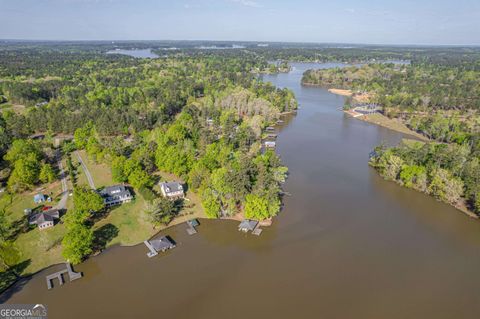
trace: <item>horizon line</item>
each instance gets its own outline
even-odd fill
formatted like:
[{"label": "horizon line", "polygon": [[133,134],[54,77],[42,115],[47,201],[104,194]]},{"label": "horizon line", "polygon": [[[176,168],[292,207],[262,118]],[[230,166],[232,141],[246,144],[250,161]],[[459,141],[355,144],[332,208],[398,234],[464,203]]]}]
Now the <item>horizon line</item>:
[{"label": "horizon line", "polygon": [[429,47],[480,47],[480,43],[470,44],[460,44],[446,43],[438,44],[416,43],[373,43],[351,42],[327,42],[305,41],[278,41],[270,40],[266,41],[254,40],[222,40],[200,39],[144,39],[140,40],[136,39],[42,39],[20,38],[0,38],[0,42],[77,42],[79,43],[84,42],[223,42],[236,43],[240,42],[245,43],[290,44],[301,44],[334,45],[345,45],[368,46],[406,46]]}]

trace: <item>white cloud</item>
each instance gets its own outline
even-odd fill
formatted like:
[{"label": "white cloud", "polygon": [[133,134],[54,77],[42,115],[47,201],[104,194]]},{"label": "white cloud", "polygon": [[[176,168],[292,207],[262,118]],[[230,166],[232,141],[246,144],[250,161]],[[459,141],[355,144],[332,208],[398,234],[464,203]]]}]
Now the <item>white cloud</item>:
[{"label": "white cloud", "polygon": [[259,8],[263,7],[263,5],[255,1],[249,0],[230,0],[233,2],[241,4],[241,5],[255,8]]}]

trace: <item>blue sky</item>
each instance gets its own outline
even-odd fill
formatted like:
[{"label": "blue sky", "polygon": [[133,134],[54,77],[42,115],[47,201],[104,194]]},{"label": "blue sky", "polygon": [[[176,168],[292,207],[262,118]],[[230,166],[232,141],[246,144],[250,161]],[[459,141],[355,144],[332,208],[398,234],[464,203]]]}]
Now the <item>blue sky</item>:
[{"label": "blue sky", "polygon": [[480,44],[480,0],[361,0],[329,1],[299,0],[293,1],[273,0],[0,0],[0,39],[88,40],[170,40],[174,39],[191,40],[231,40],[356,43],[402,44]]}]

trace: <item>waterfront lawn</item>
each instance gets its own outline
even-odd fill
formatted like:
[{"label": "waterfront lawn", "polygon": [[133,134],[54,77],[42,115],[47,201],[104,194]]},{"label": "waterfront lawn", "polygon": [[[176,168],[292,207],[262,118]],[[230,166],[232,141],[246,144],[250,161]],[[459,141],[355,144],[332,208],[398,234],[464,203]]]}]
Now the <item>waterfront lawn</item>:
[{"label": "waterfront lawn", "polygon": [[152,226],[145,211],[146,202],[142,196],[137,194],[132,202],[113,207],[106,217],[97,222],[94,226],[94,231],[97,237],[101,237],[105,235],[102,233],[107,231],[110,233],[108,242],[102,243],[107,247],[115,244],[128,245],[133,245],[141,242],[148,238],[152,231]]},{"label": "waterfront lawn", "polygon": [[16,246],[20,252],[20,261],[25,261],[30,260],[30,263],[24,271],[24,274],[30,274],[38,271],[53,264],[61,263],[65,261],[61,254],[62,250],[61,246],[61,242],[66,232],[65,226],[58,222],[55,226],[47,229],[41,230],[35,228],[19,235],[15,242]]},{"label": "waterfront lawn", "polygon": [[[123,204],[113,208],[104,219],[102,219],[95,224],[94,229],[97,238],[100,242],[97,246],[101,249],[117,244],[129,246],[138,244],[151,237],[161,230],[171,226],[179,224],[193,218],[206,218],[200,199],[195,193],[191,192],[187,193],[187,198],[184,202],[183,208],[175,218],[169,225],[153,226],[146,211],[146,200],[137,192],[135,198],[132,202]],[[169,176],[176,180],[173,176]]]}]

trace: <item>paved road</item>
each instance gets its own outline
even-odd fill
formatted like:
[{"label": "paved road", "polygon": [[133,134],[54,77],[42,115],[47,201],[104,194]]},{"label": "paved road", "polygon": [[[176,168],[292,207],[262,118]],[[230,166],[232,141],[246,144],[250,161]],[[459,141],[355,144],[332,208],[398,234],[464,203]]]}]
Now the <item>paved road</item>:
[{"label": "paved road", "polygon": [[76,152],[75,150],[75,154],[76,154],[79,161],[84,171],[87,178],[89,184],[91,188],[95,190],[96,189],[94,183],[93,179],[87,167],[81,157],[77,150]]}]

